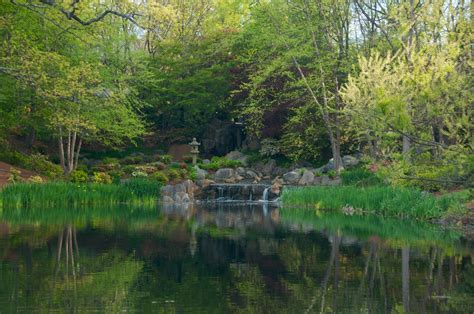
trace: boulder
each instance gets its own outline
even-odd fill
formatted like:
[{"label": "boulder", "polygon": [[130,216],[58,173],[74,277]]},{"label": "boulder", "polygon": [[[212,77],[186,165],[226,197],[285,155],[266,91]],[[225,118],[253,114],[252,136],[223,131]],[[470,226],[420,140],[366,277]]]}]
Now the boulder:
[{"label": "boulder", "polygon": [[174,186],[172,185],[166,185],[161,188],[160,193],[163,197],[166,196],[172,198],[174,193]]},{"label": "boulder", "polygon": [[238,151],[234,151],[230,152],[226,155],[225,156],[226,159],[239,161],[245,166],[247,165],[247,161],[248,157],[244,154]]},{"label": "boulder", "polygon": [[313,181],[313,185],[321,185],[322,183],[322,177],[320,176],[315,176]]},{"label": "boulder", "polygon": [[279,195],[281,191],[281,187],[283,186],[283,180],[278,177],[273,180],[270,192],[276,195]]},{"label": "boulder", "polygon": [[356,158],[356,157],[349,155],[347,155],[342,157],[343,166],[346,168],[348,168],[356,166],[359,164],[359,159]]},{"label": "boulder", "polygon": [[301,173],[300,175],[299,171],[290,171],[292,172],[285,173],[283,176],[284,181],[288,184],[298,184],[299,181],[301,177]]},{"label": "boulder", "polygon": [[282,175],[289,171],[289,169],[277,166],[273,168],[272,175],[273,177],[284,176]]},{"label": "boulder", "polygon": [[322,176],[321,177],[321,185],[329,185],[330,180],[329,176],[325,175],[324,175]]},{"label": "boulder", "polygon": [[314,179],[315,177],[312,171],[306,170],[305,170],[298,183],[300,185],[309,185],[313,184]]},{"label": "boulder", "polygon": [[255,179],[254,180],[258,177],[257,173],[255,173],[255,172],[251,170],[247,170],[246,173],[246,177],[251,179]]},{"label": "boulder", "polygon": [[273,172],[277,165],[275,160],[274,159],[270,159],[268,162],[261,167],[261,172],[262,172],[264,176],[270,176],[274,173]]},{"label": "boulder", "polygon": [[216,173],[214,175],[214,180],[217,182],[226,182],[233,179],[235,173],[234,169],[230,168],[220,168],[222,169],[218,169]]},{"label": "boulder", "polygon": [[201,163],[205,164],[209,164],[212,162],[208,159],[205,159],[201,161],[203,162]]},{"label": "boulder", "polygon": [[235,168],[237,169],[235,170],[238,175],[244,177],[246,177],[246,172],[245,168],[241,167],[237,167],[239,168]]},{"label": "boulder", "polygon": [[341,181],[340,177],[330,178],[329,176],[325,175],[324,174],[321,178],[321,185],[330,186],[336,186],[341,184]]},{"label": "boulder", "polygon": [[162,197],[163,202],[167,204],[170,204],[174,203],[174,199],[171,197],[166,195]]},{"label": "boulder", "polygon": [[208,172],[206,170],[202,169],[197,166],[195,166],[196,174],[196,179],[199,180],[204,180],[208,174]]}]

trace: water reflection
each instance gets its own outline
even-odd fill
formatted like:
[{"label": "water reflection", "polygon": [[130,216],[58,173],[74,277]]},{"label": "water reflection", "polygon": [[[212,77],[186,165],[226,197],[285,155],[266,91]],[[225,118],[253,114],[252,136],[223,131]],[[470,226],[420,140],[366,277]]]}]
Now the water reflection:
[{"label": "water reflection", "polygon": [[200,312],[211,313],[230,312],[277,313],[368,312],[377,313],[410,312],[416,313],[435,312],[465,313],[474,311],[474,275],[472,243],[463,242],[456,233],[441,231],[433,226],[393,220],[382,220],[372,217],[350,217],[268,207],[255,204],[245,206],[232,204],[202,204],[183,207],[166,206],[159,211],[153,208],[87,209],[75,215],[69,212],[62,217],[58,212],[45,211],[3,212],[0,228],[0,312],[62,311],[73,312],[95,311],[106,312],[130,311],[147,312]]}]

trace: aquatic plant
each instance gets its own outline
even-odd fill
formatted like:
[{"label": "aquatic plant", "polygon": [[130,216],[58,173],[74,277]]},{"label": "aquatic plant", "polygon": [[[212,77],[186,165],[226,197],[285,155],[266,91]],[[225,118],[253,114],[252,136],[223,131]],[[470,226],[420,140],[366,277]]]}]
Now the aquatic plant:
[{"label": "aquatic plant", "polygon": [[377,214],[387,217],[426,219],[432,219],[439,218],[449,211],[453,210],[460,211],[462,207],[458,199],[454,197],[436,197],[429,193],[424,192],[412,189],[383,186],[374,186],[362,188],[354,186],[326,187],[321,186],[315,186],[311,187],[305,187],[285,189],[283,192],[282,199],[284,205],[290,207],[309,207],[317,209],[340,210],[347,206],[352,206],[359,212]]},{"label": "aquatic plant", "polygon": [[409,220],[402,221],[392,218],[384,218],[372,215],[366,216],[348,216],[341,213],[335,213],[299,208],[283,208],[280,211],[281,222],[289,224],[300,224],[306,230],[310,227],[317,231],[340,232],[347,236],[354,236],[360,239],[365,240],[375,237],[388,241],[394,246],[402,246],[408,244],[420,247],[421,246],[442,245],[447,249],[451,249],[459,244],[460,234],[453,230],[445,230],[435,225],[424,222]]},{"label": "aquatic plant", "polygon": [[1,192],[0,197],[4,207],[40,207],[44,208],[61,207],[73,207],[87,205],[110,205],[124,203],[139,203],[154,202],[158,199],[159,193],[159,183],[155,181],[143,179],[132,179],[125,182],[117,184],[99,184],[95,183],[85,184],[76,184],[68,182],[55,182],[44,184],[26,183],[7,185]]}]

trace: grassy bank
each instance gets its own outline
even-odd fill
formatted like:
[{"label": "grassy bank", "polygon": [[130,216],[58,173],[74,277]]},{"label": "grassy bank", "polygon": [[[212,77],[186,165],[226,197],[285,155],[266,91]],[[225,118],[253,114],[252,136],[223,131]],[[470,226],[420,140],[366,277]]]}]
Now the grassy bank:
[{"label": "grassy bank", "polygon": [[411,218],[427,220],[439,218],[448,213],[458,213],[463,211],[463,207],[459,198],[452,196],[435,197],[431,194],[411,189],[390,187],[388,186],[372,186],[363,188],[354,186],[326,187],[317,186],[312,187],[307,187],[287,189],[283,191],[282,200],[285,207],[299,207],[335,210],[339,210],[350,207],[354,208],[356,213],[368,213],[381,215],[385,217]]},{"label": "grassy bank", "polygon": [[159,196],[159,183],[150,180],[142,179],[135,179],[117,184],[97,184],[93,183],[83,184],[77,184],[66,182],[54,182],[45,184],[23,183],[9,185],[0,191],[0,196],[4,207],[39,207],[43,208],[64,207],[77,207],[86,205],[90,206],[122,204],[138,204],[155,202]]}]

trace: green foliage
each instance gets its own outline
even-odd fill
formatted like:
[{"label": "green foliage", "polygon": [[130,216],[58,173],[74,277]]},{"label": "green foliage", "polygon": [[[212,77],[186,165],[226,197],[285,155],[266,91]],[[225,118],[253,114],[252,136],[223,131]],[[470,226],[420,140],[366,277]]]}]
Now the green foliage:
[{"label": "green foliage", "polygon": [[158,182],[162,184],[166,184],[169,180],[168,176],[164,173],[160,171],[158,171],[154,173],[150,176],[150,179]]},{"label": "green foliage", "polygon": [[376,186],[363,188],[353,186],[327,187],[315,186],[301,188],[285,189],[282,196],[283,204],[287,206],[295,207],[299,206],[310,207],[319,209],[340,210],[347,206],[362,210],[363,212],[377,214],[386,217],[410,218],[421,219],[434,219],[439,218],[446,214],[452,208],[459,208],[459,201],[453,198],[439,199],[430,194],[411,189],[388,187],[380,187]]},{"label": "green foliage", "polygon": [[171,163],[172,159],[172,156],[170,155],[156,155],[155,158],[156,161],[161,162],[165,164],[167,164]]},{"label": "green foliage", "polygon": [[12,167],[10,170],[10,173],[8,178],[8,182],[13,184],[18,183],[23,181],[23,179],[21,176],[21,171],[17,169]]},{"label": "green foliage", "polygon": [[278,140],[272,139],[264,139],[261,143],[261,147],[259,151],[259,153],[263,156],[270,157],[276,155],[280,153],[280,147]]},{"label": "green foliage", "polygon": [[179,179],[181,176],[181,174],[179,170],[174,168],[171,168],[167,170],[167,175],[168,177],[171,181]]},{"label": "green foliage", "polygon": [[362,168],[354,168],[356,169],[345,170],[341,172],[340,176],[344,185],[354,185],[364,187],[362,186],[382,185],[383,183],[379,176],[377,176],[372,172],[366,169]]},{"label": "green foliage", "polygon": [[69,176],[69,180],[74,183],[84,183],[88,182],[88,174],[84,171],[80,170],[76,170],[72,172],[71,172]]},{"label": "green foliage", "polygon": [[111,184],[112,182],[112,177],[108,174],[104,172],[94,172],[92,177],[92,181],[93,183],[106,184]]},{"label": "green foliage", "polygon": [[333,179],[337,177],[338,175],[338,173],[334,170],[329,170],[327,173],[328,176]]},{"label": "green foliage", "polygon": [[45,182],[45,180],[40,176],[32,176],[28,178],[27,182],[31,183],[35,183],[40,184]]},{"label": "green foliage", "polygon": [[17,151],[11,150],[6,150],[4,151],[0,151],[0,160],[11,164],[20,167],[35,171],[42,175],[52,178],[59,178],[63,173],[63,171],[59,165],[53,163],[49,160],[47,156],[39,154],[25,155]]},{"label": "green foliage", "polygon": [[137,178],[144,178],[148,177],[148,173],[142,170],[138,170],[138,169],[136,170],[131,173],[132,177]]},{"label": "green foliage", "polygon": [[209,164],[199,164],[200,169],[211,170],[217,170],[221,168],[236,168],[242,166],[241,162],[237,160],[231,160],[224,157],[220,157],[214,156]]},{"label": "green foliage", "polygon": [[122,159],[121,162],[122,164],[127,165],[134,165],[143,163],[144,161],[143,157],[139,155],[140,156],[128,156]]}]

